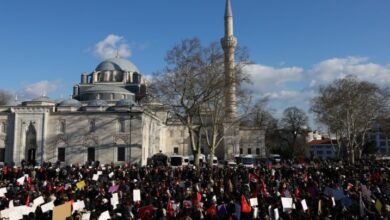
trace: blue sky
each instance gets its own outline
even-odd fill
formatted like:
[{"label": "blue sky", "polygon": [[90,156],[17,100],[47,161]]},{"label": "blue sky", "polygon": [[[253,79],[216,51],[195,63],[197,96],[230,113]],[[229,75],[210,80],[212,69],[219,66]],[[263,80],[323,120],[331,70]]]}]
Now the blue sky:
[{"label": "blue sky", "polygon": [[[163,68],[165,52],[176,43],[185,38],[198,37],[206,44],[219,40],[223,33],[224,0],[172,0],[160,1],[154,0],[100,1],[84,0],[50,1],[0,1],[0,56],[1,74],[0,89],[15,91],[26,97],[31,97],[45,90],[51,98],[65,97],[70,96],[73,84],[78,83],[82,72],[90,72],[96,67],[104,53],[110,52],[110,42],[116,47],[121,47],[125,55],[132,54],[128,57],[145,74],[150,74]],[[347,74],[356,74],[359,78],[372,81],[386,87],[390,82],[390,12],[390,0],[326,0],[321,1],[305,0],[286,1],[276,0],[232,0],[235,28],[235,33],[241,45],[248,47],[251,59],[255,64],[247,68],[255,83],[250,87],[254,92],[256,97],[267,96],[271,98],[270,107],[275,108],[278,115],[289,104],[308,109],[308,103],[320,84],[328,83]],[[108,47],[97,53],[97,44]]]}]

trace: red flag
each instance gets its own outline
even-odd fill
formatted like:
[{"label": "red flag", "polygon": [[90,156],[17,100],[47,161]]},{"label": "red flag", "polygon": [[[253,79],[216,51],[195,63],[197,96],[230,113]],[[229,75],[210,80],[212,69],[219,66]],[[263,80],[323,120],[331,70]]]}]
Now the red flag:
[{"label": "red flag", "polygon": [[147,206],[141,207],[139,210],[139,217],[143,220],[151,219],[153,215],[154,208],[153,205],[149,205]]},{"label": "red flag", "polygon": [[3,174],[6,175],[7,175],[8,169],[7,165],[6,167],[5,165],[3,169]]},{"label": "red flag", "polygon": [[25,205],[28,206],[29,206],[30,200],[30,195],[28,192],[28,194]]},{"label": "red flag", "polygon": [[194,200],[194,204],[198,207],[199,207],[202,197],[202,195],[198,192],[197,191],[196,198]]},{"label": "red flag", "polygon": [[259,178],[256,174],[249,173],[249,181],[252,182],[258,182]]},{"label": "red flag", "polygon": [[52,191],[52,187],[50,183],[47,183],[47,191],[50,192]]},{"label": "red flag", "polygon": [[249,213],[251,212],[251,208],[247,202],[245,197],[243,194],[241,197],[241,211],[244,213]]},{"label": "red flag", "polygon": [[56,192],[60,192],[64,191],[64,186],[60,186],[56,188]]},{"label": "red flag", "polygon": [[268,193],[266,184],[265,183],[263,179],[262,182],[262,186],[261,191],[263,195],[263,197],[269,197],[269,193]]},{"label": "red flag", "polygon": [[268,169],[271,170],[272,168],[272,163],[268,163]]},{"label": "red flag", "polygon": [[351,190],[354,185],[350,183],[348,183],[347,190]]},{"label": "red flag", "polygon": [[168,216],[172,216],[172,218],[175,214],[175,210],[173,208],[171,200],[169,198],[167,205],[167,214]]},{"label": "red flag", "polygon": [[206,211],[206,215],[210,217],[213,217],[217,215],[217,208],[215,204],[212,204]]},{"label": "red flag", "polygon": [[294,191],[294,194],[296,198],[300,198],[301,192],[299,188],[297,186]]}]

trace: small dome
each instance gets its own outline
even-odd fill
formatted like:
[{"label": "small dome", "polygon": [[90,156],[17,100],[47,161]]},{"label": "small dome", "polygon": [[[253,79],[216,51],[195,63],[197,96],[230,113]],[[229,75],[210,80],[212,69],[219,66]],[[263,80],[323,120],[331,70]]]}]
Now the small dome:
[{"label": "small dome", "polygon": [[129,99],[124,99],[117,101],[116,104],[117,107],[132,107],[137,105],[133,100]]},{"label": "small dome", "polygon": [[58,107],[73,107],[80,108],[82,105],[80,101],[73,99],[66,99],[68,100],[61,101],[58,105]]},{"label": "small dome", "polygon": [[129,60],[121,58],[111,58],[106,60],[105,60],[98,65],[95,70],[96,71],[102,71],[107,70],[111,71],[116,70],[128,72],[139,72],[138,68],[131,62]]},{"label": "small dome", "polygon": [[93,101],[89,101],[88,104],[89,107],[104,107],[108,106],[107,102],[103,100],[91,100]]}]

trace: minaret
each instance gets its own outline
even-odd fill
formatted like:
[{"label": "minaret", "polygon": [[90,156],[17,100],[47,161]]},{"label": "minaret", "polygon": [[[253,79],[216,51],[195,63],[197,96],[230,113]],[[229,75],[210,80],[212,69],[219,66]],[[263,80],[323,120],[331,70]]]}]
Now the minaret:
[{"label": "minaret", "polygon": [[235,49],[237,44],[237,40],[233,34],[233,19],[230,0],[226,0],[225,17],[224,16],[225,24],[225,35],[221,40],[221,44],[224,51],[224,63],[225,85],[225,90],[224,94],[225,102],[225,116],[228,122],[233,122],[236,117],[236,82],[234,70],[234,57]]},{"label": "minaret", "polygon": [[221,44],[224,51],[224,71],[225,79],[224,92],[225,112],[225,116],[226,120],[224,126],[224,159],[232,159],[235,154],[239,154],[239,127],[236,123],[236,83],[234,57],[235,49],[237,44],[237,40],[233,34],[233,18],[232,13],[231,4],[230,0],[226,0],[225,17],[224,16],[225,24],[225,35],[221,40]]}]

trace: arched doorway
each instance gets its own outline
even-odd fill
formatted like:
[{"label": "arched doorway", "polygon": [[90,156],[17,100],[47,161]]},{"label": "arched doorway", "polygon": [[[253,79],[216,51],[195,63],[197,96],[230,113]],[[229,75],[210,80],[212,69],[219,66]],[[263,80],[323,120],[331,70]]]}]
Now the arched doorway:
[{"label": "arched doorway", "polygon": [[36,142],[37,137],[36,136],[36,130],[32,122],[30,122],[26,134],[26,158],[28,163],[31,164],[35,164],[36,160],[37,140]]}]

